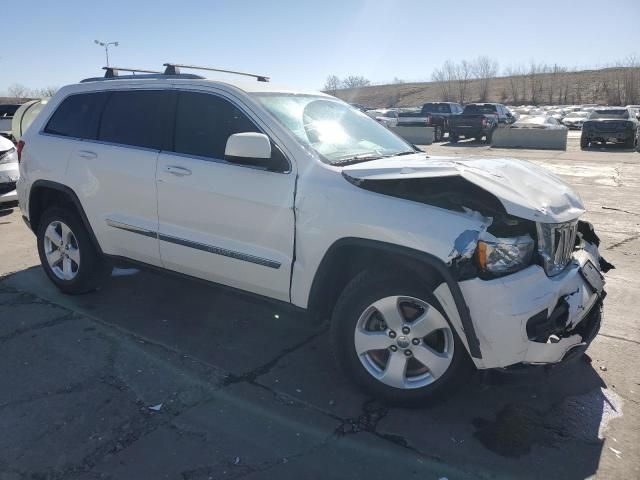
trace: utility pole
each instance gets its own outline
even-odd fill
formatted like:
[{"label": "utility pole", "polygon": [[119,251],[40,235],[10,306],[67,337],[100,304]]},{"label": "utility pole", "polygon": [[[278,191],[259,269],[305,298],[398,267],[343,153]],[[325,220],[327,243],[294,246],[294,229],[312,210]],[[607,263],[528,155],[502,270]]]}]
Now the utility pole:
[{"label": "utility pole", "polygon": [[119,45],[119,42],[103,42],[98,40],[94,40],[94,43],[99,46],[104,47],[105,51],[106,59],[106,66],[109,67],[109,46],[112,45],[116,47]]}]

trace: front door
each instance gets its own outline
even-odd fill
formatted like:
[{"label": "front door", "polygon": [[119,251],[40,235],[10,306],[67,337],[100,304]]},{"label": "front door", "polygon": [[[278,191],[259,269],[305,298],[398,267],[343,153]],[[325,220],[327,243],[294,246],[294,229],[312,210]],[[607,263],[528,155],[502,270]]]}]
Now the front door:
[{"label": "front door", "polygon": [[[294,214],[293,209],[295,177],[290,168],[288,172],[274,172],[255,166],[240,165],[224,159],[224,151],[228,137],[235,133],[261,131],[254,122],[236,104],[217,94],[193,91],[181,91],[177,94],[175,128],[172,148],[159,154],[157,173],[160,253],[164,267],[183,273],[282,300],[289,301],[289,284],[294,242]],[[273,143],[274,154],[279,152]]]}]

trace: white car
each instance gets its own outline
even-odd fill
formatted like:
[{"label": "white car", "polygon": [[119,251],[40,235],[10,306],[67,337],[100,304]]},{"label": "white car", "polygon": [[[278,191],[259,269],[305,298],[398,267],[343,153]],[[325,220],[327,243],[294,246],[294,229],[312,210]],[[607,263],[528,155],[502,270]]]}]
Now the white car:
[{"label": "white car", "polygon": [[380,123],[388,127],[396,127],[398,124],[398,109],[380,109],[375,111],[373,118]]},{"label": "white car", "polygon": [[562,124],[571,129],[581,129],[585,121],[589,118],[590,112],[582,111],[572,112],[567,114],[562,120]]},{"label": "white car", "polygon": [[296,311],[331,320],[331,340],[339,366],[372,395],[395,404],[414,404],[443,394],[464,379],[469,366],[479,369],[558,363],[583,353],[599,329],[606,263],[598,252],[599,241],[590,224],[579,220],[585,210],[581,199],[567,184],[535,164],[510,159],[429,157],[360,111],[329,95],[275,86],[265,82],[236,83],[180,74],[175,65],[168,65],[168,73],[92,79],[60,89],[38,115],[19,143],[20,160],[19,201],[23,216],[36,235],[39,255],[46,275],[61,291],[74,294],[93,290],[104,282],[114,259],[176,272],[264,296]]},{"label": "white car", "polygon": [[568,128],[561,124],[551,115],[533,115],[529,116],[523,116],[510,126],[510,128],[527,128],[540,129],[565,130]]},{"label": "white car", "polygon": [[19,175],[18,158],[16,149],[13,143],[4,137],[0,135],[0,205],[17,201],[16,184]]}]

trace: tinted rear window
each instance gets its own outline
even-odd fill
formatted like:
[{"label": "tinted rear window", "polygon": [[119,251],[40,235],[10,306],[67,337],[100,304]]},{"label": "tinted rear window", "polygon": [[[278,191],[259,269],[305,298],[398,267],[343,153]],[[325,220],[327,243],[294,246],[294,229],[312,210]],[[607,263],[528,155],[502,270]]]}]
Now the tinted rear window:
[{"label": "tinted rear window", "polygon": [[98,139],[106,142],[150,148],[160,150],[165,148],[165,142],[168,134],[169,118],[169,112],[171,92],[165,91],[114,91],[110,96],[104,108],[100,124]]},{"label": "tinted rear window", "polygon": [[15,113],[19,107],[21,105],[4,104],[6,105],[0,105],[0,117],[12,117]]},{"label": "tinted rear window", "polygon": [[629,117],[628,111],[624,109],[616,109],[614,110],[595,110],[591,113],[590,118],[593,119],[628,119]]},{"label": "tinted rear window", "polygon": [[47,133],[71,137],[87,139],[96,139],[100,115],[108,94],[104,92],[90,93],[73,95],[63,100],[52,116],[44,130]]},{"label": "tinted rear window", "polygon": [[256,126],[236,107],[226,100],[211,94],[184,92],[180,92],[178,98],[175,132],[174,148],[175,152],[218,159],[223,159],[227,140],[232,134],[247,132],[259,132]]},{"label": "tinted rear window", "polygon": [[497,107],[494,105],[467,105],[462,112],[465,114],[492,114],[497,112]]},{"label": "tinted rear window", "polygon": [[428,103],[423,106],[422,113],[451,113],[450,104],[435,103]]}]

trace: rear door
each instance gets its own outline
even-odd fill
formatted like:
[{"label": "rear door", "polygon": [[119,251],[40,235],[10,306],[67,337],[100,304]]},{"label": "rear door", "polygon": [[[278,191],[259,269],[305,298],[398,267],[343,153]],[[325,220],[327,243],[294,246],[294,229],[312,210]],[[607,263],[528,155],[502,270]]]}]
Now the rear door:
[{"label": "rear door", "polygon": [[[269,171],[259,166],[242,165],[225,159],[224,152],[229,135],[245,132],[261,132],[269,135],[265,125],[259,127],[256,118],[236,100],[226,96],[202,91],[180,91],[177,95],[174,142],[170,150],[160,153],[157,174],[160,249],[163,265],[172,270],[282,300],[289,300],[289,287],[294,237],[294,219],[293,204],[295,181],[291,163],[283,159],[287,168],[282,171]],[[284,156],[271,137],[273,155]]]},{"label": "rear door", "polygon": [[120,256],[157,266],[161,265],[157,237],[158,221],[155,178],[158,156],[166,141],[170,118],[168,110],[170,93],[164,90],[133,89],[98,93],[104,103],[94,138],[86,138],[76,147],[69,162],[68,173],[72,178],[88,217],[104,252],[111,255]]}]

